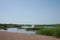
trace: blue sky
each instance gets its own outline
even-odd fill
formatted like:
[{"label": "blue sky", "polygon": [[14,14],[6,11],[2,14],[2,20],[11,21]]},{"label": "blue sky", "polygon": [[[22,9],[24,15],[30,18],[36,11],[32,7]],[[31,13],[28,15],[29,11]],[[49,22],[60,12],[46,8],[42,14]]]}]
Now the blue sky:
[{"label": "blue sky", "polygon": [[0,23],[8,23],[21,24],[57,24],[58,23],[59,25],[60,21],[60,0],[0,0]]}]

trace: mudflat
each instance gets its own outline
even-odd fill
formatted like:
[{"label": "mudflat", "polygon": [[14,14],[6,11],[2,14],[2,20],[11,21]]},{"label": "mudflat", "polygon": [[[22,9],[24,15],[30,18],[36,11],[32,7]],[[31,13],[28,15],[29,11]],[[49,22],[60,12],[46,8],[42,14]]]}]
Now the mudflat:
[{"label": "mudflat", "polygon": [[30,34],[18,33],[6,32],[0,32],[0,40],[60,40],[60,38],[56,38],[51,36],[47,36],[41,35]]}]

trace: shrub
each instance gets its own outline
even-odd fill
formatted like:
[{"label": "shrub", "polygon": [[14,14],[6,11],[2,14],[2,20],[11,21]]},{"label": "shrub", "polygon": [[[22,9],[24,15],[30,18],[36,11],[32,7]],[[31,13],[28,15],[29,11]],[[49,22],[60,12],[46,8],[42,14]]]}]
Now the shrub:
[{"label": "shrub", "polygon": [[53,36],[58,37],[60,37],[60,28],[55,28],[53,32],[54,32],[53,35]]},{"label": "shrub", "polygon": [[50,29],[41,29],[43,30],[39,30],[35,33],[45,35],[50,35],[51,37],[52,33],[52,30]]},{"label": "shrub", "polygon": [[50,28],[46,29],[38,30],[36,33],[38,34],[47,35],[51,36],[60,37],[60,28]]},{"label": "shrub", "polygon": [[44,28],[26,28],[27,31],[35,31],[43,29]]},{"label": "shrub", "polygon": [[27,31],[31,31],[31,28],[26,28]]}]

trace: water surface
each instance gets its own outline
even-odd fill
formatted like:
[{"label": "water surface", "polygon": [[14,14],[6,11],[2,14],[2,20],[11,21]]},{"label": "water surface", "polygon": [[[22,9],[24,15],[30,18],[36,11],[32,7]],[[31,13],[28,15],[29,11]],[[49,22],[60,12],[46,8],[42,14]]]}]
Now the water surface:
[{"label": "water surface", "polygon": [[[16,28],[7,28],[6,32],[7,31],[8,32],[13,32],[22,33],[31,34],[35,34],[35,32],[33,31],[27,31],[24,29],[19,29],[19,30]],[[0,30],[0,31],[4,31],[6,30]]]}]

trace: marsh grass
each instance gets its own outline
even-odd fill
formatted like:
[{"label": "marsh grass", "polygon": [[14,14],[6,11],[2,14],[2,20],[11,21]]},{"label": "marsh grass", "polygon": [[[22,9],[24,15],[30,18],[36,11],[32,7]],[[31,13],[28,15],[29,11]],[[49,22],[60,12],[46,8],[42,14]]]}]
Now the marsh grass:
[{"label": "marsh grass", "polygon": [[45,29],[38,30],[37,29],[36,34],[47,35],[51,36],[58,37],[60,38],[60,28],[43,28]]}]

